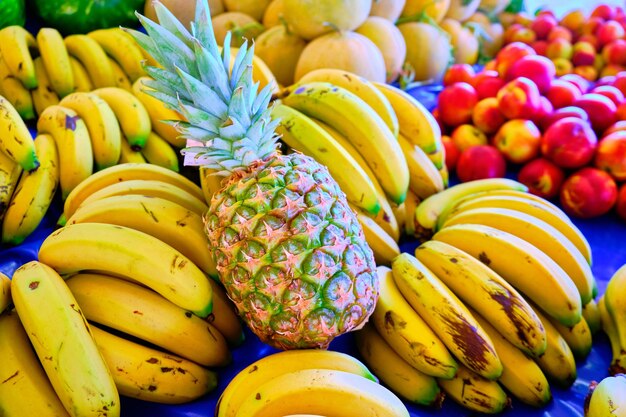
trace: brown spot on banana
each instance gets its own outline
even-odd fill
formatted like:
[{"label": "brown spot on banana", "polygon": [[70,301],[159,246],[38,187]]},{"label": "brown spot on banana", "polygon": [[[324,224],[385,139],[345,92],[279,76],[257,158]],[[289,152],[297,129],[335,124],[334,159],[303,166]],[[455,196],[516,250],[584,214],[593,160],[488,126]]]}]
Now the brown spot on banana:
[{"label": "brown spot on banana", "polygon": [[481,252],[479,255],[479,260],[486,265],[490,265],[491,261],[487,254],[485,252]]},{"label": "brown spot on banana", "polygon": [[29,283],[29,288],[30,290],[34,290],[38,288],[39,284],[39,281],[31,281],[33,282]]},{"label": "brown spot on banana", "polygon": [[446,323],[448,332],[452,337],[454,343],[460,349],[468,364],[472,369],[485,369],[489,362],[486,355],[490,352],[495,356],[497,355],[491,350],[486,340],[481,337],[473,326],[463,317],[451,317],[445,314],[438,313],[442,321]]},{"label": "brown spot on banana", "polygon": [[17,377],[20,371],[18,369],[16,372],[1,382],[1,384],[7,383],[7,382],[16,377]]},{"label": "brown spot on banana", "polygon": [[160,368],[162,373],[172,372],[175,369],[171,367],[162,367]]},{"label": "brown spot on banana", "polygon": [[151,364],[155,364],[161,362],[156,358],[152,357],[148,359],[147,358],[146,362]]}]

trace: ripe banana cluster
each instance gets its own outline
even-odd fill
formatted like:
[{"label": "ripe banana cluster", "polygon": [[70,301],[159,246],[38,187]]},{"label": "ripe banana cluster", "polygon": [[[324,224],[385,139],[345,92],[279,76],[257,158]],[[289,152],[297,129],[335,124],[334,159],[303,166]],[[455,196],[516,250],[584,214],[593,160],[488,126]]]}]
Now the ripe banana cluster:
[{"label": "ripe banana cluster", "polygon": [[378,384],[378,380],[363,363],[351,356],[343,353],[326,350],[301,350],[299,351],[286,351],[269,355],[249,365],[238,373],[230,382],[223,392],[218,402],[215,412],[215,417],[258,416],[316,415],[351,416],[408,417],[409,413],[401,400],[388,389]]},{"label": "ripe banana cluster", "polygon": [[[336,69],[318,69],[307,74],[296,84],[288,87],[277,94],[278,99],[271,115],[281,120],[278,131],[289,152],[298,151],[310,156],[328,167],[331,174],[341,187],[358,216],[368,242],[372,248],[378,263],[387,265],[399,254],[398,239],[409,230],[401,226],[406,223],[404,205],[411,204],[416,198],[423,199],[446,188],[447,173],[443,164],[443,149],[440,129],[432,115],[419,103],[409,95],[394,87],[371,82],[353,73]],[[214,189],[218,182],[209,183],[211,174],[200,176],[207,179],[206,189]]]}]

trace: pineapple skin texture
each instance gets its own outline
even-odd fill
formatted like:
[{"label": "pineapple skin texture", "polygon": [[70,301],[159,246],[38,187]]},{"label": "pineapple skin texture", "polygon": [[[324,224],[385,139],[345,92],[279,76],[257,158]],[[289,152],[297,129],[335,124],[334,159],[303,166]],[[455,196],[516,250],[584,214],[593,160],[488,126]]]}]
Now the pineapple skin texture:
[{"label": "pineapple skin texture", "polygon": [[348,204],[345,196],[326,168],[309,157],[296,153],[287,155],[278,155],[231,175],[222,189],[213,196],[209,209],[204,218],[211,251],[215,259],[221,281],[243,320],[262,341],[278,349],[326,348],[335,337],[361,327],[373,312],[378,296],[378,282],[373,254],[364,237],[360,224]]}]

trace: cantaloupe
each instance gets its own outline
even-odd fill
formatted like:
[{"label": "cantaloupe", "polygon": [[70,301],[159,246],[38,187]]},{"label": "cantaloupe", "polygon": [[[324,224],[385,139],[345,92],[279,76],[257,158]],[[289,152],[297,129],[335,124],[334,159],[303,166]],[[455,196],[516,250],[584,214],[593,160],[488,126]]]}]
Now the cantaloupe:
[{"label": "cantaloupe", "polygon": [[272,0],[222,0],[226,11],[234,11],[243,13],[247,14],[256,20],[260,22],[262,18],[266,9]]},{"label": "cantaloupe", "polygon": [[372,6],[372,0],[284,0],[284,16],[288,23],[295,33],[306,40],[310,40],[332,31],[337,30],[341,31],[345,30],[350,31],[355,29],[363,23],[369,14]]},{"label": "cantaloupe", "polygon": [[382,17],[395,23],[395,22],[401,14],[407,0],[373,0],[372,7],[370,12],[370,16],[377,16]]},{"label": "cantaloupe", "polygon": [[409,22],[398,25],[407,46],[407,55],[406,60],[412,67],[415,73],[415,81],[422,81],[431,80],[437,82],[441,80],[449,64],[453,61],[452,52],[452,47],[447,33],[441,29],[430,24],[421,22]]},{"label": "cantaloupe", "polygon": [[239,12],[226,12],[212,18],[212,23],[214,32],[218,45],[223,46],[223,41],[228,31],[231,31],[231,46],[240,47],[246,38],[250,41],[263,32],[264,28],[259,22],[247,14]]},{"label": "cantaloupe", "polygon": [[[171,12],[190,30],[190,22],[194,21],[195,13],[196,0],[160,0],[163,5]],[[224,12],[224,8],[222,0],[208,0],[211,16],[216,16]],[[143,14],[150,19],[158,22],[152,1],[149,0],[145,2]]]},{"label": "cantaloupe", "polygon": [[479,9],[485,12],[490,15],[496,15],[502,12],[507,7],[511,0],[481,0],[479,7]]},{"label": "cantaloupe", "polygon": [[376,16],[370,16],[356,31],[371,40],[378,48],[382,52],[385,63],[386,71],[386,82],[394,82],[399,76],[406,57],[406,45],[402,34],[396,26],[390,21],[382,17]]},{"label": "cantaloupe", "polygon": [[266,29],[281,24],[281,18],[284,18],[284,0],[273,0],[266,8],[262,19],[262,23]]},{"label": "cantaloupe", "polygon": [[450,0],[406,0],[404,8],[401,14],[402,17],[413,16],[423,12],[439,23],[444,17],[450,5]]},{"label": "cantaloupe", "polygon": [[444,18],[440,24],[441,28],[445,30],[450,36],[450,40],[453,50],[454,62],[458,64],[463,63],[472,65],[476,64],[478,57],[480,44],[478,38],[467,28],[462,26],[460,22],[457,20],[449,18]]},{"label": "cantaloupe", "polygon": [[257,37],[255,43],[255,54],[265,62],[275,77],[278,83],[284,86],[292,85],[294,79],[295,69],[300,56],[306,45],[306,41],[294,34],[289,32],[282,23],[267,30]]},{"label": "cantaloupe", "polygon": [[450,5],[446,14],[445,17],[457,20],[462,22],[468,19],[478,8],[480,4],[481,0],[451,0]]}]

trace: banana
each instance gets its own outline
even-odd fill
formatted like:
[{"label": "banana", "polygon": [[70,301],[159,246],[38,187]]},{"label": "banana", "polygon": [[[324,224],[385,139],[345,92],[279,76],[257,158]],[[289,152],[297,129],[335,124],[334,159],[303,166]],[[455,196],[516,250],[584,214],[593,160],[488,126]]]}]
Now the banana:
[{"label": "banana", "polygon": [[0,413],[5,417],[36,416],[63,417],[70,417],[55,392],[36,355],[33,351],[27,335],[16,312],[12,311],[0,315],[0,358],[0,382]]},{"label": "banana", "polygon": [[208,322],[179,307],[153,291],[131,282],[109,276],[99,274],[79,273],[67,279],[67,285],[80,306],[86,319],[133,336],[204,366],[222,366],[230,362],[230,353],[222,335]]},{"label": "banana", "polygon": [[11,74],[19,80],[28,89],[33,89],[37,87],[37,81],[32,57],[29,49],[37,49],[37,42],[34,36],[21,26],[14,25],[5,27],[0,30],[0,55],[3,56]]},{"label": "banana", "polygon": [[73,91],[78,92],[88,92],[93,89],[93,85],[85,68],[77,59],[70,55],[69,59],[74,81],[74,86]]},{"label": "banana", "polygon": [[616,329],[620,345],[624,349],[626,349],[626,265],[624,265],[615,272],[611,277],[607,285],[604,296],[604,301],[607,312],[611,317]]},{"label": "banana", "polygon": [[457,359],[464,365],[474,372],[488,379],[496,379],[502,374],[502,364],[497,356],[495,349],[490,339],[466,307],[451,290],[417,259],[408,253],[403,253],[394,259],[392,263],[392,274],[398,288],[404,297],[413,308],[433,330]]},{"label": "banana", "polygon": [[357,219],[363,230],[365,239],[372,250],[374,254],[375,261],[377,265],[390,265],[393,259],[400,254],[400,248],[395,240],[371,218],[357,208],[353,207],[357,217]]},{"label": "banana", "polygon": [[214,326],[223,336],[226,340],[229,346],[238,346],[244,341],[245,337],[240,319],[236,312],[234,305],[227,296],[224,290],[216,280],[212,279],[209,282],[212,288],[213,298],[213,309],[211,314],[205,319]]},{"label": "banana", "polygon": [[504,178],[493,178],[478,180],[458,184],[443,191],[431,196],[420,203],[415,213],[416,220],[419,226],[425,233],[435,229],[439,217],[446,208],[453,204],[458,200],[468,195],[481,191],[493,189],[512,189],[522,191],[527,191],[527,187],[516,181]]},{"label": "banana", "polygon": [[53,89],[41,57],[37,57],[33,61],[38,82],[38,86],[34,89],[31,92],[33,104],[36,112],[39,116],[48,107],[59,103],[59,97]]},{"label": "banana", "polygon": [[382,187],[392,200],[399,204],[404,201],[409,182],[409,173],[407,164],[397,140],[381,118],[362,99],[346,90],[328,83],[316,82],[311,82],[287,89],[282,103],[301,112],[310,117],[318,119],[330,125],[347,138],[356,148],[368,163]]},{"label": "banana", "polygon": [[112,69],[114,75],[115,83],[114,87],[120,88],[128,91],[132,91],[132,85],[128,77],[120,65],[112,58],[108,57],[109,63]]},{"label": "banana", "polygon": [[37,158],[33,139],[26,125],[12,104],[5,98],[0,95],[0,151],[6,155],[21,166],[24,171],[31,171],[37,169],[39,162]]},{"label": "banana", "polygon": [[224,177],[217,174],[217,171],[212,169],[200,166],[199,170],[200,178],[200,183],[206,204],[210,204],[212,196],[222,188],[222,181]]},{"label": "banana", "polygon": [[577,288],[561,267],[541,251],[529,243],[509,233],[487,226],[472,224],[465,224],[446,227],[435,234],[432,239],[450,244],[478,259],[504,278],[515,288],[542,308],[546,313],[566,326],[575,325],[582,317],[582,306]]},{"label": "banana", "polygon": [[65,218],[69,218],[83,201],[90,195],[99,190],[112,184],[129,180],[157,180],[169,183],[182,189],[204,201],[204,196],[201,188],[185,177],[170,170],[151,164],[123,164],[113,166],[95,173],[77,187],[67,198],[64,205]]},{"label": "banana", "polygon": [[535,312],[541,319],[546,331],[547,339],[547,346],[546,351],[535,360],[546,376],[562,388],[568,388],[573,384],[577,377],[577,370],[574,356],[566,341],[548,318],[536,307]]},{"label": "banana", "polygon": [[409,189],[415,193],[420,199],[424,199],[443,190],[444,186],[442,178],[437,169],[430,161],[425,153],[416,145],[412,143],[400,133],[397,138],[407,163],[409,170]]},{"label": "banana", "polygon": [[110,373],[92,337],[90,328],[75,299],[63,279],[51,267],[36,261],[31,261],[18,268],[13,275],[11,287],[14,304],[22,323],[54,389],[68,413],[73,417],[102,416],[120,416],[120,399]]},{"label": "banana", "polygon": [[481,192],[469,195],[459,200],[440,215],[435,231],[440,229],[448,217],[460,212],[477,208],[491,207],[496,208],[502,208],[520,211],[544,221],[558,230],[569,239],[584,257],[591,266],[592,256],[590,245],[583,234],[559,208],[548,201],[526,192],[507,190],[495,190],[486,192]]},{"label": "banana", "polygon": [[611,346],[612,360],[609,369],[609,374],[614,375],[618,373],[626,373],[626,349],[623,349],[620,343],[617,327],[607,310],[603,295],[598,302],[598,307],[601,318],[603,332],[607,335]]},{"label": "banana", "polygon": [[141,150],[145,144],[151,131],[151,124],[149,116],[145,108],[137,98],[130,92],[120,88],[114,87],[105,87],[91,91],[109,104],[119,122],[121,130],[124,135],[127,139],[133,150]]},{"label": "banana", "polygon": [[127,195],[140,195],[165,199],[177,204],[193,212],[199,216],[204,215],[208,209],[204,201],[199,199],[187,191],[177,186],[170,183],[158,180],[129,180],[116,183],[114,183],[99,190],[90,195],[84,200],[79,208],[101,199],[109,197]]},{"label": "banana", "polygon": [[298,413],[310,413],[343,417],[408,417],[409,413],[402,401],[385,387],[362,376],[347,372],[327,369],[305,369],[282,374],[266,381],[255,389],[253,393],[244,397],[237,416],[251,416],[260,417],[281,416]]},{"label": "banana", "polygon": [[417,196],[410,190],[408,191],[407,197],[403,204],[404,204],[404,231],[407,236],[412,237],[416,237],[417,227],[415,219],[415,213],[416,209],[422,200]]},{"label": "banana", "polygon": [[419,246],[415,251],[415,257],[421,262],[432,272],[469,307],[475,310],[489,321],[510,343],[532,356],[536,356],[542,353],[546,347],[546,336],[540,320],[525,300],[506,280],[472,256],[452,246],[440,241],[428,241]]},{"label": "banana", "polygon": [[444,186],[444,188],[448,188],[449,184],[449,172],[446,166],[445,165],[439,169],[439,173],[442,179]]},{"label": "banana", "polygon": [[575,359],[583,360],[587,357],[591,350],[592,346],[592,334],[587,323],[584,318],[583,318],[573,326],[565,326],[548,316],[548,319],[567,343]]},{"label": "banana", "polygon": [[110,87],[115,85],[115,78],[114,73],[107,56],[105,52],[97,42],[86,35],[79,34],[71,35],[64,38],[64,43],[68,53],[79,61],[84,67],[92,84],[96,88]]},{"label": "banana", "polygon": [[583,317],[587,323],[592,335],[597,333],[602,327],[600,314],[596,300],[592,299],[587,304],[583,305],[583,309],[582,311]]},{"label": "banana", "polygon": [[15,109],[19,115],[24,120],[33,120],[36,116],[33,102],[30,91],[24,87],[22,83],[16,78],[10,75],[4,76],[5,72],[4,63],[0,55],[0,95],[4,96]]},{"label": "banana", "polygon": [[363,328],[355,333],[355,339],[357,347],[365,362],[387,387],[402,398],[410,402],[423,405],[439,406],[444,398],[435,379],[418,371],[401,358],[385,341],[371,324],[366,324]]},{"label": "banana", "polygon": [[12,303],[11,295],[10,290],[11,281],[9,277],[0,271],[0,314],[7,310]]},{"label": "banana", "polygon": [[121,132],[115,115],[108,104],[102,99],[94,94],[82,92],[76,92],[66,96],[61,100],[60,105],[75,111],[80,118],[84,121],[88,130],[91,142],[96,170],[100,170],[117,164],[120,157],[121,147]]},{"label": "banana", "polygon": [[282,375],[298,371],[312,369],[326,369],[351,373],[365,380],[368,379],[373,382],[377,382],[377,378],[371,373],[365,365],[355,358],[344,353],[327,350],[311,350],[301,350],[283,351],[265,356],[244,368],[232,378],[220,396],[215,412],[215,417],[232,417],[243,414],[239,412],[245,398],[253,394],[259,386]]},{"label": "banana", "polygon": [[510,399],[497,381],[487,379],[473,372],[464,366],[459,364],[459,369],[453,378],[448,380],[439,379],[438,381],[443,391],[455,402],[470,410],[482,413],[495,414],[502,411],[510,406]]},{"label": "banana", "polygon": [[446,148],[442,147],[435,152],[427,155],[432,164],[438,169],[436,170],[440,170],[445,167],[445,149]]},{"label": "banana", "polygon": [[42,28],[38,31],[36,39],[41,58],[53,90],[61,97],[68,95],[74,91],[74,78],[68,52],[61,34],[55,28]]},{"label": "banana", "polygon": [[105,223],[127,227],[143,232],[159,239],[177,250],[192,261],[197,266],[211,276],[218,277],[214,262],[210,255],[208,240],[204,231],[204,224],[201,216],[189,210],[178,204],[162,198],[142,195],[120,195],[101,198],[83,204],[67,221],[67,225],[78,223]]},{"label": "banana", "polygon": [[4,152],[0,151],[0,222],[4,216],[23,170],[22,170],[21,166],[7,156]]},{"label": "banana", "polygon": [[335,179],[350,203],[370,213],[376,215],[380,209],[380,205],[373,183],[361,167],[352,157],[334,138],[307,116],[299,111],[284,105],[279,105],[272,107],[272,118],[281,120],[276,130],[281,136],[281,140],[294,149],[314,158],[318,162],[327,167],[331,175]]},{"label": "banana", "polygon": [[494,344],[497,353],[503,364],[503,371],[498,381],[501,384],[516,398],[524,403],[537,407],[541,407],[547,404],[552,398],[550,387],[545,375],[533,359],[529,357],[511,343],[497,330],[492,325],[490,320],[477,313],[474,316],[482,327],[490,337]]},{"label": "banana", "polygon": [[573,244],[557,229],[540,219],[521,211],[502,208],[494,208],[486,207],[463,211],[449,217],[443,225],[443,230],[448,226],[459,224],[478,224],[492,227],[514,235],[528,242],[547,255],[562,268],[575,284],[580,295],[582,305],[588,303],[593,297],[594,278],[590,267],[586,260]]},{"label": "banana", "polygon": [[145,144],[141,152],[148,163],[158,165],[171,170],[175,172],[179,172],[179,166],[178,155],[170,143],[161,137],[156,132],[151,131]]},{"label": "banana", "polygon": [[374,186],[380,209],[375,216],[370,215],[376,222],[380,226],[397,242],[400,237],[400,230],[399,226],[388,199],[378,180],[365,160],[352,144],[342,135],[334,129],[326,124],[316,119],[311,119],[331,135],[334,140],[346,150],[363,170]]},{"label": "banana", "polygon": [[214,390],[217,385],[217,376],[215,372],[204,368],[193,362],[180,357],[141,345],[92,326],[92,334],[111,372],[113,379],[120,394],[129,397],[147,401],[168,404],[179,404],[193,401]]},{"label": "banana", "polygon": [[[406,201],[410,198],[412,193],[409,191],[407,194],[407,199],[402,204],[398,205],[389,203],[392,210],[393,218],[395,218],[398,225],[399,230],[401,230],[403,234],[405,228],[406,208]],[[396,241],[398,240],[400,239],[396,239]]]},{"label": "banana", "polygon": [[400,357],[416,369],[428,375],[443,378],[451,378],[455,375],[457,368],[456,362],[442,341],[429,326],[421,316],[416,313],[400,292],[394,280],[391,269],[379,266],[377,270],[379,281],[379,298],[371,318],[373,324],[379,333]]},{"label": "banana", "polygon": [[94,223],[68,225],[55,231],[44,240],[39,250],[39,259],[56,270],[61,274],[65,275],[85,270],[93,270],[137,281],[160,294],[180,307],[193,312],[201,317],[206,317],[211,313],[212,301],[211,289],[208,279],[196,265],[175,249],[158,239],[147,234],[125,227],[115,225]]},{"label": "banana", "polygon": [[59,158],[60,186],[63,200],[76,186],[93,173],[93,154],[90,136],[85,122],[74,110],[58,105],[54,105],[46,108],[40,116],[36,126],[39,133],[48,133],[53,137],[57,147]]},{"label": "banana", "polygon": [[590,385],[590,391],[585,401],[585,417],[620,417],[626,415],[626,398],[623,396],[626,391],[626,375],[621,374],[611,377],[607,377],[603,379],[598,383],[592,382]]},{"label": "banana", "polygon": [[382,83],[372,82],[375,86],[388,100],[397,116],[399,125],[399,132],[403,135],[410,141],[419,147],[427,154],[433,154],[440,151],[443,146],[441,139],[441,130],[437,122],[430,112],[418,101],[407,93],[396,87]]},{"label": "banana", "polygon": [[393,135],[397,137],[399,132],[399,125],[398,118],[393,108],[387,98],[376,87],[372,82],[358,75],[345,70],[330,68],[320,68],[312,71],[306,74],[298,80],[298,85],[305,84],[311,82],[326,82],[343,88],[358,96],[374,110],[382,119],[389,128]]},{"label": "banana", "polygon": [[128,142],[124,136],[121,140],[120,153],[120,158],[117,164],[130,164],[128,163],[137,164],[146,164],[148,163],[142,153],[138,150],[133,150]]},{"label": "banana", "polygon": [[174,126],[170,124],[161,121],[173,120],[172,121],[183,119],[179,113],[166,107],[163,102],[153,97],[145,92],[150,90],[147,86],[143,85],[143,82],[151,79],[148,77],[140,77],[133,83],[131,88],[132,92],[139,100],[143,104],[147,111],[150,119],[153,130],[176,148],[182,148],[186,146],[186,140],[180,136],[178,132]]},{"label": "banana", "polygon": [[120,28],[108,28],[106,29],[100,29],[89,32],[87,35],[98,43],[106,53],[114,59],[128,76],[132,82],[136,81],[139,77],[146,75],[141,62],[144,60],[141,48],[137,45],[135,41]]},{"label": "banana", "polygon": [[40,167],[35,171],[25,173],[21,176],[4,217],[2,224],[2,242],[17,245],[23,242],[39,225],[50,207],[59,183],[59,157],[55,143],[52,137],[46,134],[40,134],[35,141],[35,146],[38,158],[41,163]]}]

